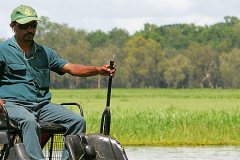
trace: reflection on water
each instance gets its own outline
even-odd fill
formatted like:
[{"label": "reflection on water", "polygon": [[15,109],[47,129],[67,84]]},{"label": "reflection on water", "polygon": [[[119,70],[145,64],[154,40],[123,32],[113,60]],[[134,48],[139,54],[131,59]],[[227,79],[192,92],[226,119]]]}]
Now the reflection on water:
[{"label": "reflection on water", "polygon": [[126,147],[125,150],[129,160],[240,160],[240,146],[227,146],[213,147],[206,146],[202,147]]}]

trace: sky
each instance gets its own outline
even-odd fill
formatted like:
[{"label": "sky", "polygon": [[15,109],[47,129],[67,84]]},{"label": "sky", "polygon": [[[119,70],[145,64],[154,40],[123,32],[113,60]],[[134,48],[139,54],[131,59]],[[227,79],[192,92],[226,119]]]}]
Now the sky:
[{"label": "sky", "polygon": [[224,16],[235,16],[240,18],[240,0],[0,0],[0,38],[6,38],[10,37],[14,34],[9,26],[10,21],[10,17],[12,10],[22,4],[32,6],[37,12],[39,16],[47,16],[52,22],[56,22],[60,24],[67,23],[69,27],[73,27],[77,29],[82,29],[88,32],[99,30],[106,32],[116,28],[126,29],[131,34],[132,34],[143,29],[145,23],[155,24],[159,26],[171,24],[176,24],[183,23],[199,25],[211,25],[220,22],[224,22]]}]

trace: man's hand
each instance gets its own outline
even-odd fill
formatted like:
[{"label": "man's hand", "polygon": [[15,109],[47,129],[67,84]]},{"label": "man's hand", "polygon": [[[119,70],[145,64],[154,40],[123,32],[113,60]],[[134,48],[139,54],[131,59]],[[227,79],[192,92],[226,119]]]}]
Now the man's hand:
[{"label": "man's hand", "polygon": [[5,104],[4,100],[2,99],[0,99],[0,113],[4,112],[3,111],[3,108],[2,108]]},{"label": "man's hand", "polygon": [[100,73],[101,75],[106,76],[111,75],[113,77],[116,71],[116,65],[114,65],[112,69],[110,69],[110,65],[103,65],[105,66],[99,67]]}]

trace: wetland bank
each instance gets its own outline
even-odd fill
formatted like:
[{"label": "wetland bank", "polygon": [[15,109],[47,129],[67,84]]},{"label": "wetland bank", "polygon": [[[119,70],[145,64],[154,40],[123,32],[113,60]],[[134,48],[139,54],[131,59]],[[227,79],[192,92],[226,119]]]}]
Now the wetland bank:
[{"label": "wetland bank", "polygon": [[[207,146],[211,145],[218,146],[240,146],[240,91],[236,89],[118,89],[112,88],[111,110],[112,114],[111,135],[119,141],[125,146]],[[82,89],[80,90],[51,90],[53,97],[52,101],[57,103],[68,102],[77,102],[81,104],[84,110],[84,114],[87,125],[87,133],[99,132],[101,114],[105,106],[106,94],[106,89]]]}]

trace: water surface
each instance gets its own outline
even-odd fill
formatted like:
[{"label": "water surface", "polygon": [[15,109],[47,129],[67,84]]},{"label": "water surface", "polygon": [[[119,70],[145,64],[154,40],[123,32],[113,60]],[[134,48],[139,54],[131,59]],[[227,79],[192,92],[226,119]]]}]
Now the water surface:
[{"label": "water surface", "polygon": [[240,146],[227,146],[213,147],[206,146],[202,147],[126,147],[125,150],[129,160],[240,160]]}]

